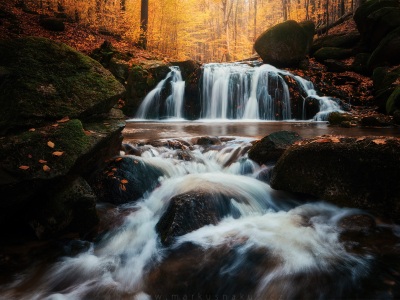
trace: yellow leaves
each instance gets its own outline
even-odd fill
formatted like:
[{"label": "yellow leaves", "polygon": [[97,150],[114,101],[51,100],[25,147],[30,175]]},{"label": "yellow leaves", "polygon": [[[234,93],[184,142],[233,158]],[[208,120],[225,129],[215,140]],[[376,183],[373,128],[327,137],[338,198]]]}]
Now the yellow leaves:
[{"label": "yellow leaves", "polygon": [[64,117],[61,119],[56,121],[59,123],[64,123],[69,121],[70,120],[68,116]]},{"label": "yellow leaves", "polygon": [[31,167],[25,165],[21,165],[20,167],[19,165],[19,169],[23,170],[27,170]]},{"label": "yellow leaves", "polygon": [[46,165],[43,165],[42,169],[44,170],[42,171],[48,172],[52,169]]},{"label": "yellow leaves", "polygon": [[382,145],[386,144],[386,140],[384,139],[374,139],[376,140],[372,140],[372,142],[378,145]]},{"label": "yellow leaves", "polygon": [[48,140],[47,145],[48,147],[53,148],[55,147],[55,144],[53,142],[49,141]]},{"label": "yellow leaves", "polygon": [[60,151],[56,151],[51,154],[54,156],[58,156],[56,157],[62,156],[64,152]]}]

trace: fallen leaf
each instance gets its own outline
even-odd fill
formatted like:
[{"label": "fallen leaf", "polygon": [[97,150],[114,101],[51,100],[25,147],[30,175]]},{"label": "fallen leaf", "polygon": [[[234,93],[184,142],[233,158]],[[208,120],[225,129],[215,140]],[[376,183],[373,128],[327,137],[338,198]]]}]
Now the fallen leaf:
[{"label": "fallen leaf", "polygon": [[117,171],[117,168],[112,168],[112,171],[115,171],[113,172]]},{"label": "fallen leaf", "polygon": [[335,137],[332,137],[331,140],[333,143],[340,143],[340,139]]},{"label": "fallen leaf", "polygon": [[58,156],[58,157],[63,155],[64,152],[60,151],[56,151],[51,154],[54,156]]},{"label": "fallen leaf", "polygon": [[138,161],[134,160],[134,163],[137,164],[138,164]]},{"label": "fallen leaf", "polygon": [[114,160],[117,162],[118,162],[122,160],[122,157],[119,157]]},{"label": "fallen leaf", "polygon": [[125,185],[121,184],[120,185],[120,189],[124,191],[126,191],[126,189]]},{"label": "fallen leaf", "polygon": [[356,142],[362,141],[365,140],[365,137],[359,137],[361,138],[357,138]]},{"label": "fallen leaf", "polygon": [[121,182],[123,184],[127,184],[128,182],[128,180],[124,179],[122,179]]},{"label": "fallen leaf", "polygon": [[376,139],[371,142],[375,142],[374,143],[379,145],[379,144],[383,145],[386,144],[386,140],[384,139]]},{"label": "fallen leaf", "polygon": [[60,125],[56,123],[57,124],[53,124],[50,126],[54,127],[58,127]]},{"label": "fallen leaf", "polygon": [[84,134],[88,136],[89,136],[93,133],[90,131],[84,130]]},{"label": "fallen leaf", "polygon": [[32,155],[30,154],[28,154],[28,158],[32,158]]},{"label": "fallen leaf", "polygon": [[327,143],[331,142],[331,139],[325,138],[323,139],[318,139],[313,141],[313,143]]},{"label": "fallen leaf", "polygon": [[53,148],[55,147],[55,144],[53,142],[49,141],[47,143],[48,147]]},{"label": "fallen leaf", "polygon": [[50,167],[46,166],[48,165],[43,165],[43,171],[48,172],[51,170]]},{"label": "fallen leaf", "polygon": [[57,120],[58,123],[64,123],[69,121],[70,120],[68,116],[65,117],[60,120]]},{"label": "fallen leaf", "polygon": [[40,159],[39,162],[39,163],[44,164],[48,163],[46,162],[48,161]]},{"label": "fallen leaf", "polygon": [[21,165],[19,168],[19,169],[24,170],[28,170],[30,167],[29,166]]},{"label": "fallen leaf", "polygon": [[30,127],[29,132],[33,132],[37,130],[35,128],[31,128]]},{"label": "fallen leaf", "polygon": [[109,176],[109,177],[114,175],[114,173],[113,172],[109,172],[108,171],[107,176]]}]

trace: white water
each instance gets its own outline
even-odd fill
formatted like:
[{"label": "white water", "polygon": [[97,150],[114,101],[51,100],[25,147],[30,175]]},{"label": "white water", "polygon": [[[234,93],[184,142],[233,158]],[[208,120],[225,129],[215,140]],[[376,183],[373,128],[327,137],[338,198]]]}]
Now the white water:
[{"label": "white water", "polygon": [[[160,81],[154,89],[148,93],[142,102],[134,118],[145,119],[174,118],[182,118],[183,116],[184,93],[185,87],[185,81],[183,81],[179,67],[173,66],[169,68],[171,70],[164,79]],[[164,105],[162,97],[162,93],[166,88],[169,83],[171,86],[171,94],[167,97],[165,105],[166,115],[160,115],[160,110],[161,112]]]},{"label": "white water", "polygon": [[[274,265],[261,272],[257,283],[251,293],[252,299],[270,299],[280,295],[279,299],[294,299],[293,289],[296,284],[296,275],[330,274],[340,270],[341,277],[334,278],[338,287],[351,284],[356,285],[368,272],[372,257],[347,253],[339,238],[340,230],[336,223],[344,216],[355,213],[351,210],[339,208],[322,202],[301,205],[289,195],[274,191],[265,183],[254,178],[263,169],[248,159],[245,153],[250,140],[233,140],[225,144],[221,149],[213,147],[207,150],[195,145],[190,152],[190,160],[178,160],[179,151],[163,147],[146,146],[142,157],[130,156],[134,160],[155,166],[163,171],[164,176],[159,179],[160,186],[147,194],[139,202],[122,205],[124,209],[135,208],[134,212],[126,216],[121,226],[109,232],[97,243],[93,244],[89,250],[74,257],[65,257],[40,275],[32,289],[24,289],[22,284],[35,274],[21,274],[13,284],[0,289],[0,299],[151,299],[149,294],[157,295],[158,286],[152,286],[147,276],[151,270],[155,270],[166,262],[169,255],[187,243],[191,243],[207,251],[223,246],[231,247],[239,255],[235,260],[226,263],[220,271],[220,275],[241,273],[247,266],[246,253],[260,249],[274,259]],[[169,249],[162,246],[155,229],[156,224],[166,209],[171,198],[176,195],[199,190],[215,195],[222,194],[231,196],[232,209],[219,224],[206,226],[182,236]],[[312,288],[319,297],[333,298],[325,295],[321,286],[303,286],[305,296],[307,289]],[[203,278],[190,277],[195,285],[203,283]],[[164,275],[173,277],[178,276],[179,272]],[[240,287],[240,282],[231,282],[233,286]],[[168,288],[174,292],[172,280]],[[198,261],[198,268],[202,268],[202,261]],[[223,294],[224,290],[214,292]]]}]

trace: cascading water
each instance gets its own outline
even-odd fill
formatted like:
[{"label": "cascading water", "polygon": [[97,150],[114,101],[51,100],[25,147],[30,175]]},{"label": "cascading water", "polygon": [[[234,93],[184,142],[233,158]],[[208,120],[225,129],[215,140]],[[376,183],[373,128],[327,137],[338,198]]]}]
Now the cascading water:
[{"label": "cascading water", "polygon": [[[159,82],[155,88],[145,97],[138,110],[135,117],[139,119],[149,119],[172,118],[183,118],[183,110],[185,83],[182,78],[180,70],[176,65],[169,68],[171,70],[163,80]],[[170,84],[170,93],[167,97],[163,104],[162,93],[168,88],[168,84]],[[166,113],[162,114],[164,110]]]},{"label": "cascading water", "polygon": [[[145,193],[141,200],[116,207],[112,214],[117,214],[121,224],[113,227],[88,249],[77,255],[67,256],[46,268],[40,267],[16,276],[14,282],[0,287],[1,299],[184,299],[337,299],[350,298],[363,299],[378,279],[387,280],[372,268],[384,265],[369,251],[357,246],[359,241],[348,242],[347,247],[341,238],[340,220],[361,211],[340,208],[323,202],[301,203],[290,195],[272,190],[268,184],[257,179],[266,169],[249,160],[246,153],[250,145],[251,139],[230,139],[217,146],[201,146],[189,139],[183,143],[175,140],[163,144],[179,146],[135,146],[141,156],[128,155],[123,158],[160,170],[164,176],[159,178],[158,187]],[[189,203],[185,212],[176,207],[174,221],[171,226],[193,224],[196,217],[208,221],[186,232],[179,232],[169,245],[163,244],[157,229],[161,219],[171,220],[171,214],[165,213],[177,195],[182,199],[194,194],[200,195],[198,200],[190,203],[180,199],[173,205]],[[387,295],[376,290],[372,298],[388,299]],[[221,219],[216,221],[211,207],[216,207]]]}]

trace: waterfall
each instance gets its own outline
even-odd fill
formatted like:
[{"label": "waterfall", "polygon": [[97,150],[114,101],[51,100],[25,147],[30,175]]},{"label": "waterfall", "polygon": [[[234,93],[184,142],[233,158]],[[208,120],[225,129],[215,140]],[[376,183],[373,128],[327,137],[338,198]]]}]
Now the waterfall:
[{"label": "waterfall", "polygon": [[[185,87],[185,82],[183,81],[180,69],[176,66],[170,67],[170,71],[163,80],[161,80],[153,90],[149,92],[142,102],[135,116],[137,119],[150,119],[173,118],[182,118],[183,116],[184,93]],[[168,90],[168,84],[170,84],[170,93],[167,97],[164,104],[163,102],[162,92]]]},{"label": "waterfall", "polygon": [[[249,295],[242,299],[333,299],[352,298],[354,292],[358,292],[368,287],[368,282],[362,281],[367,277],[375,281],[382,275],[371,271],[371,267],[379,262],[367,251],[352,251],[345,247],[340,237],[341,228],[337,225],[342,218],[360,212],[353,209],[340,208],[323,202],[300,203],[293,195],[272,190],[268,184],[256,179],[261,167],[248,159],[246,152],[252,140],[234,139],[223,143],[217,148],[192,144],[189,139],[184,142],[191,147],[185,149],[142,145],[141,157],[131,155],[124,158],[149,164],[162,170],[164,176],[159,179],[159,186],[145,195],[138,202],[123,204],[110,214],[118,214],[119,225],[109,230],[87,249],[76,255],[66,256],[44,268],[32,269],[21,274],[11,283],[0,287],[0,299],[171,299],[170,295],[176,295],[176,299],[188,299],[186,295],[195,295],[195,299],[208,299],[207,295],[213,295],[212,299],[239,299],[241,295]],[[156,229],[161,217],[167,215],[167,208],[175,196],[194,192],[207,195],[206,199],[191,202],[193,209],[200,209],[198,216],[202,216],[202,210],[209,203],[226,204],[217,206],[225,216],[216,223],[212,222],[180,235],[168,246],[162,245]],[[183,226],[194,221],[182,210]],[[182,161],[182,151],[186,151],[188,157]],[[171,144],[176,144],[178,140],[170,140]]]}]

